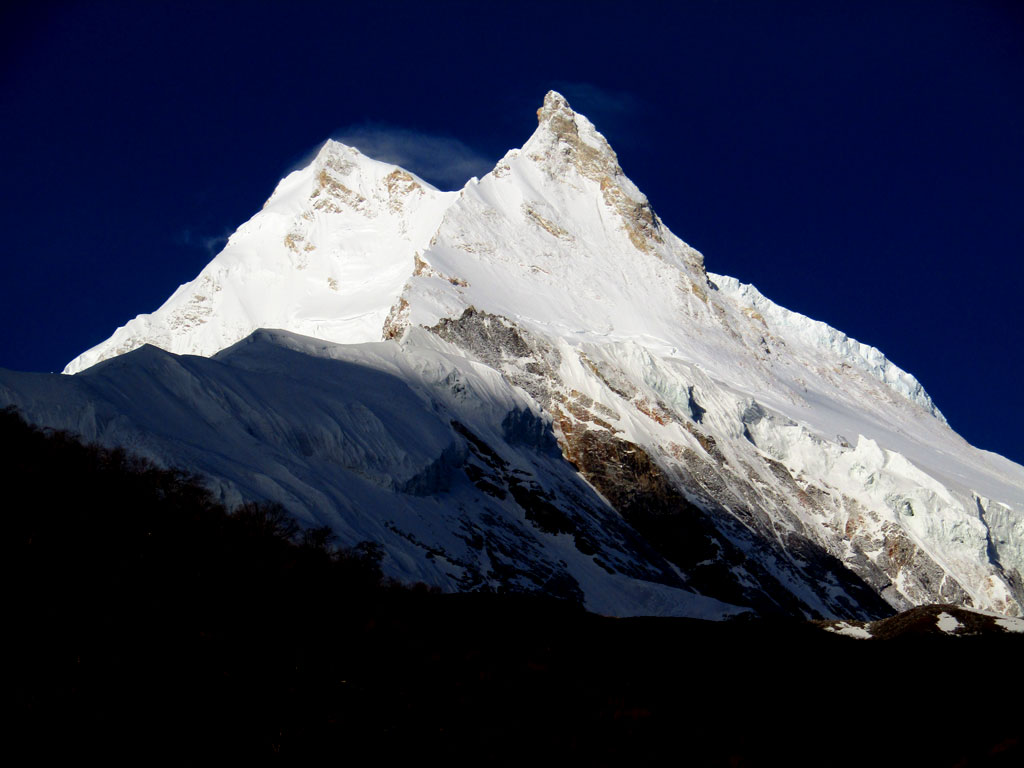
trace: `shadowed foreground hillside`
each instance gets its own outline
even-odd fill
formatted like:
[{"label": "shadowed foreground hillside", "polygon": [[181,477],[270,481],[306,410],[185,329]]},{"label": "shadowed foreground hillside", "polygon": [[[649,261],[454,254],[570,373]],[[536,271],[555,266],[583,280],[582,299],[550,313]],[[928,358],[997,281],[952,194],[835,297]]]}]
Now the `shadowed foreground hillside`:
[{"label": "shadowed foreground hillside", "polygon": [[829,634],[810,624],[740,620],[721,624],[679,619],[606,619],[570,604],[528,595],[443,595],[381,583],[377,552],[370,547],[333,550],[324,531],[299,532],[280,507],[249,505],[228,515],[192,477],[25,425],[15,413],[0,412],[0,470],[12,573],[9,672],[16,720],[11,750],[45,758],[59,752],[111,762],[198,764],[232,761],[387,765],[412,760],[443,760],[454,765],[1017,765],[1022,756],[1016,669],[1023,645],[1017,636],[946,637],[911,636],[865,641]]}]

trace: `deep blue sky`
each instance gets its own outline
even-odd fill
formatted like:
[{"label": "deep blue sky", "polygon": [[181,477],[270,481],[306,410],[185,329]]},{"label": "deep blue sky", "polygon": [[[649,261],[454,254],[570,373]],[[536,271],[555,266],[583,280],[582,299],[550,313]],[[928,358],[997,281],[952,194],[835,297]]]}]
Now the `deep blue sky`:
[{"label": "deep blue sky", "polygon": [[[1013,2],[717,2],[462,3],[22,3],[0,12],[0,131],[3,171],[0,367],[53,371],[140,312],[151,311],[209,260],[221,239],[258,210],[278,180],[329,136],[359,137],[405,156],[413,170],[446,187],[527,140],[545,90],[556,87],[607,136],[625,169],[673,231],[705,254],[708,269],[750,281],[776,302],[830,324],[881,350],[919,378],[954,427],[972,443],[1024,462],[1022,251],[1024,237],[1024,4]],[[422,148],[449,156],[448,168],[431,161]]]}]

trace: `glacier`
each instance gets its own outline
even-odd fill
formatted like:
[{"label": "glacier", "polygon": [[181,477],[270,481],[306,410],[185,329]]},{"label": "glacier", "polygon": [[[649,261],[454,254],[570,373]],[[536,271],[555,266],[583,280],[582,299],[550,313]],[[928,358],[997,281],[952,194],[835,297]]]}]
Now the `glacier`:
[{"label": "glacier", "polygon": [[17,406],[30,420],[200,473],[225,501],[279,500],[307,525],[330,525],[343,543],[382,542],[388,575],[454,590],[545,590],[610,615],[652,614],[723,618],[747,611],[868,621],[918,604],[946,603],[1020,617],[1024,603],[1024,467],[969,445],[951,429],[920,383],[873,347],[778,305],[747,284],[706,270],[703,256],[668,230],[641,191],[626,177],[605,138],[559,94],[550,91],[538,113],[538,127],[528,141],[457,192],[441,192],[413,174],[329,140],[308,167],[291,173],[200,274],[151,314],[138,316],[68,364],[65,377],[0,371],[0,404]]}]

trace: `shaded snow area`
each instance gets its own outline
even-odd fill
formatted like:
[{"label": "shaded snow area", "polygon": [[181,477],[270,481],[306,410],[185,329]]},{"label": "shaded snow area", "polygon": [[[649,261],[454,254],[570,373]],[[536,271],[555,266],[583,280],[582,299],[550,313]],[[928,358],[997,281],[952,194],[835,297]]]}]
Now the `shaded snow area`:
[{"label": "shaded snow area", "polygon": [[534,135],[457,193],[440,192],[411,174],[329,141],[308,168],[292,173],[210,264],[154,313],[136,318],[68,365],[72,378],[3,374],[0,401],[18,404],[31,419],[202,472],[229,502],[261,497],[281,501],[307,524],[329,524],[348,544],[368,538],[386,545],[389,574],[453,589],[538,589],[577,600],[600,612],[724,617],[739,611],[866,621],[925,604],[957,605],[1020,617],[1024,600],[1024,467],[970,446],[951,430],[918,381],[868,344],[772,303],[751,286],[705,270],[704,258],[666,228],[596,128],[553,91],[544,100]]},{"label": "shaded snow area", "polygon": [[0,371],[0,403],[17,405],[31,421],[76,432],[89,440],[124,447],[163,464],[187,468],[209,478],[228,505],[252,498],[280,501],[306,525],[329,525],[347,546],[366,539],[382,543],[386,552],[385,573],[405,581],[421,581],[450,590],[510,589],[537,591],[583,602],[591,611],[612,615],[659,614],[720,620],[743,609],[691,591],[673,568],[642,542],[559,454],[548,417],[496,372],[445,349],[446,344],[423,332],[424,346],[414,350],[387,343],[341,346],[283,332],[259,332],[212,358],[172,355],[149,345],[100,364],[73,378]]}]

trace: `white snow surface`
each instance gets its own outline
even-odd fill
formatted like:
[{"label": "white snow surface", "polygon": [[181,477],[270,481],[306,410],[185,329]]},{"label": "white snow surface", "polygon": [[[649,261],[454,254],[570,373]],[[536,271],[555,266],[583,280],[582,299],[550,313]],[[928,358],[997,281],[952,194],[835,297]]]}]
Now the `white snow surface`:
[{"label": "white snow surface", "polygon": [[1006,631],[1014,633],[1024,633],[1024,619],[1013,617],[1003,617],[995,619],[995,623]]},{"label": "white snow surface", "polygon": [[[181,459],[181,449],[160,443],[160,433],[197,415],[224,427],[222,446],[196,445],[184,459],[223,481],[226,495],[279,498],[310,521],[328,522],[343,533],[388,538],[382,523],[358,519],[357,506],[386,490],[396,509],[410,509],[407,491],[453,442],[446,423],[407,418],[417,408],[456,407],[439,395],[438,382],[453,374],[473,390],[457,404],[501,441],[496,425],[511,411],[527,409],[550,420],[538,403],[481,361],[423,330],[472,308],[505,318],[558,352],[553,386],[568,397],[586,396],[617,436],[642,446],[669,472],[697,477],[716,445],[715,481],[684,487],[687,497],[737,515],[747,504],[762,510],[781,546],[798,534],[861,574],[893,606],[955,601],[1007,615],[1020,615],[1024,551],[1024,467],[973,447],[953,432],[917,380],[875,350],[822,323],[780,307],[737,279],[705,272],[703,256],[668,231],[621,169],[610,145],[554,91],[545,98],[537,130],[521,149],[510,150],[491,173],[453,193],[440,192],[413,175],[329,140],[309,167],[285,177],[259,214],[240,227],[217,258],[152,314],[139,316],[67,365],[65,372],[104,377],[104,387],[122,389],[126,409],[140,397],[154,365],[187,392],[194,360],[145,352],[147,365],[117,381],[110,374],[118,356],[147,344],[176,354],[214,356],[225,365],[266,371],[273,416],[254,420],[248,433],[200,396],[180,402],[180,414],[139,412],[122,432],[114,411],[99,417],[84,385],[34,381],[57,399],[35,398],[37,418],[159,456],[162,449]],[[334,380],[329,414],[288,412],[290,381],[277,360],[282,350],[310,357],[309,370],[338,359],[399,378],[408,392],[389,378],[369,403],[340,388],[347,373]],[[566,557],[591,606],[617,614],[674,611],[661,586],[611,579]],[[324,473],[246,454],[253,433],[279,440],[292,433],[319,434],[308,464],[329,458],[359,479],[350,486],[321,487]],[[437,584],[459,569],[410,557],[393,570]],[[429,526],[440,542],[444,527],[419,507],[403,517],[406,532]],[[724,606],[688,598],[686,614],[730,612]],[[766,566],[786,584],[801,557]],[[828,597],[800,592],[809,607],[829,616]],[[227,349],[260,328],[283,328],[246,346]],[[8,381],[5,399],[21,404],[31,399]],[[377,386],[361,373],[350,384]],[[306,373],[297,386],[316,386]]]},{"label": "white snow surface", "polygon": [[939,630],[946,633],[955,633],[962,626],[960,621],[954,616],[946,612],[941,612],[936,618],[936,624]]},{"label": "white snow surface", "polygon": [[846,622],[840,622],[833,626],[827,626],[825,629],[836,634],[847,636],[859,639],[870,639],[874,636],[867,628],[850,624]]}]

